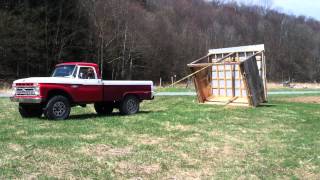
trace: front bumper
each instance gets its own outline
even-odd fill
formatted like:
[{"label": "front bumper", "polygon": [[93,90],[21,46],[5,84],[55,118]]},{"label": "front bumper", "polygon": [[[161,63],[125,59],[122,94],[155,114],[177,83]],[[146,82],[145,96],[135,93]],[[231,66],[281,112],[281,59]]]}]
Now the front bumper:
[{"label": "front bumper", "polygon": [[17,97],[13,97],[15,96],[11,97],[10,96],[10,100],[13,102],[26,103],[35,104],[39,104],[43,102],[44,100],[44,99],[39,97],[31,98],[27,97],[29,98]]}]

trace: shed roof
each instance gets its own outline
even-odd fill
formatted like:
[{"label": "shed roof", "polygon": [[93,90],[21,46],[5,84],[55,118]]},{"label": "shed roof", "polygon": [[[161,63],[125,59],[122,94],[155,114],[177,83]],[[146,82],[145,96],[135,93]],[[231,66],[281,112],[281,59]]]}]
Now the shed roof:
[{"label": "shed roof", "polygon": [[234,47],[224,48],[214,49],[210,49],[208,54],[210,55],[213,54],[222,54],[226,53],[241,52],[248,52],[261,51],[265,50],[264,44],[260,44],[256,45],[242,46]]}]

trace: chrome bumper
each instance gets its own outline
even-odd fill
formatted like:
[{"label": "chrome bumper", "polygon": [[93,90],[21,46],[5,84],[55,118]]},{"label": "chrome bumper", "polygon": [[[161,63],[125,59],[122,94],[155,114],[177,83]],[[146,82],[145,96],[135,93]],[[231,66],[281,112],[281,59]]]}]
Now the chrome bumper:
[{"label": "chrome bumper", "polygon": [[12,102],[27,103],[34,104],[38,104],[44,101],[44,99],[40,98],[36,97],[38,98],[24,98],[10,97],[10,99]]}]

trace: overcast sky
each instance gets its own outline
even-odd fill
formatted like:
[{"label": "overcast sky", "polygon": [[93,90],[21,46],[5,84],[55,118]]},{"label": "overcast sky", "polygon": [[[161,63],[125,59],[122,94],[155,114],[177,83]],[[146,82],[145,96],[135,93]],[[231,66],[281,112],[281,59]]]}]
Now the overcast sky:
[{"label": "overcast sky", "polygon": [[[308,17],[312,17],[318,20],[320,20],[320,0],[270,0],[272,3],[272,7],[273,9],[277,9],[281,11],[289,14],[300,15],[304,15]],[[247,3],[257,3],[265,1],[266,0],[235,0],[235,1]]]}]

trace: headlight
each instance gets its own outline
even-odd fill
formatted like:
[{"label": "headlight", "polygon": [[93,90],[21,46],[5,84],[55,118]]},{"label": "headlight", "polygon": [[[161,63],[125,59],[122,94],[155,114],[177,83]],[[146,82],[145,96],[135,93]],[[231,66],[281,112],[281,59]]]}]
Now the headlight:
[{"label": "headlight", "polygon": [[38,86],[36,86],[34,90],[34,94],[37,96],[41,95],[40,94],[40,87]]}]

